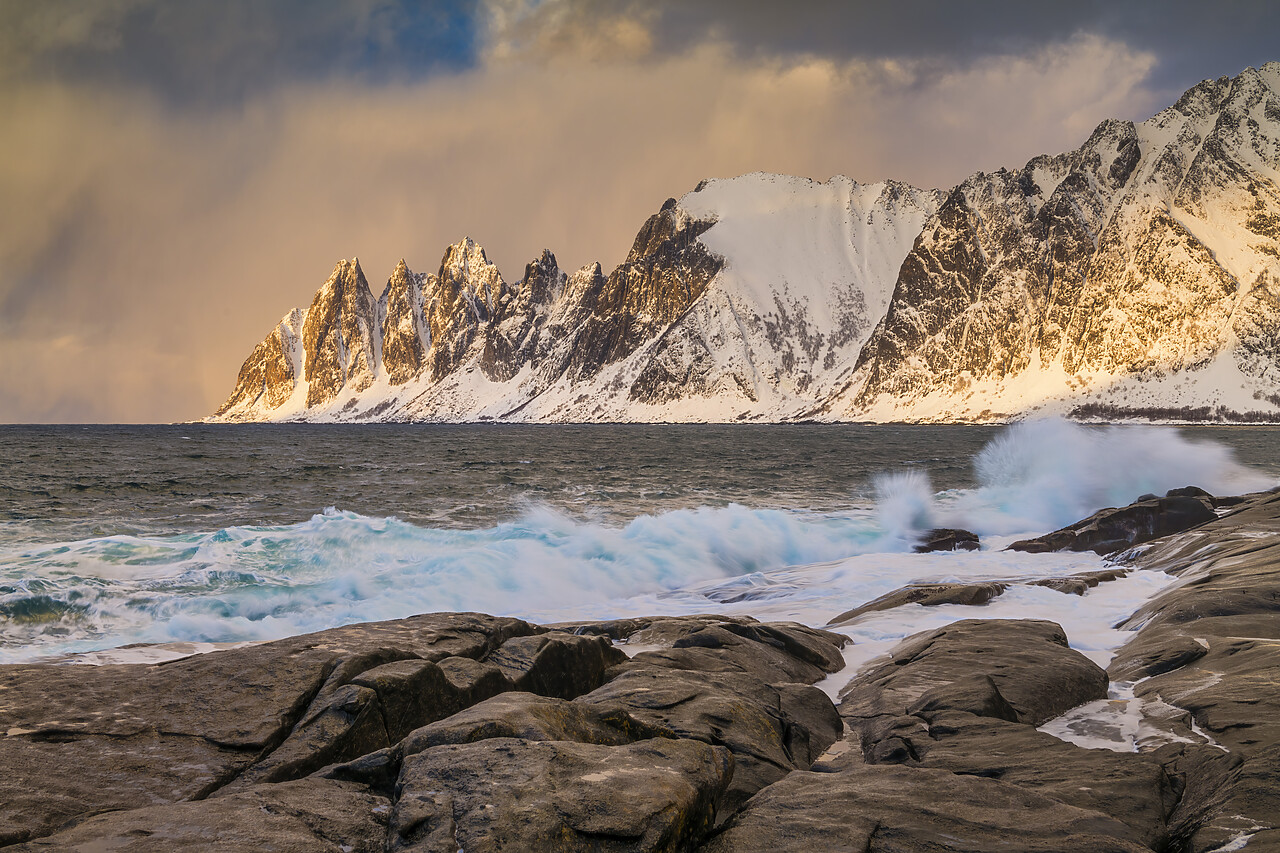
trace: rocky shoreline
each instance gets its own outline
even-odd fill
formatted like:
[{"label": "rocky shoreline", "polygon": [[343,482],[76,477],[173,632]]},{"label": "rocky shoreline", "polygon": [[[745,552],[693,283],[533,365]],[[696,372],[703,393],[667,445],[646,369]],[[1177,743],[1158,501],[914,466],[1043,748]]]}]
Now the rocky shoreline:
[{"label": "rocky shoreline", "polygon": [[[437,614],[352,626],[155,664],[0,666],[0,845],[15,850],[647,851],[1185,851],[1280,850],[1280,493],[1221,500],[1195,490],[1175,490],[1020,544],[1027,549],[1123,550],[1113,568],[1046,584],[1065,594],[1079,594],[1137,569],[1166,571],[1178,579],[1125,623],[1134,633],[1105,670],[1074,649],[1059,624],[1040,620],[968,619],[909,637],[888,656],[846,675],[835,702],[817,685],[846,670],[843,635],[800,625],[722,616],[660,617],[543,626],[475,613]],[[903,604],[985,603],[1005,588],[992,583],[906,588],[833,617],[832,625]],[[1120,718],[1136,726],[1132,753],[1084,748],[1043,731],[1071,711],[1082,728]]]}]

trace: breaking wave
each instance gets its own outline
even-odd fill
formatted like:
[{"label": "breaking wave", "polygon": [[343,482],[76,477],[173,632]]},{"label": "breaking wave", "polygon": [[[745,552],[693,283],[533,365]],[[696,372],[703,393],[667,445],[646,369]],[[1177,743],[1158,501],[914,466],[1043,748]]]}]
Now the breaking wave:
[{"label": "breaking wave", "polygon": [[511,520],[482,529],[430,527],[330,508],[296,525],[231,527],[207,533],[167,536],[109,536],[0,551],[0,661],[16,661],[132,643],[253,641],[271,639],[359,621],[390,619],[426,612],[476,610],[500,614],[555,614],[566,621],[585,611],[623,613],[625,600],[643,596],[648,604],[684,589],[734,580],[768,591],[770,573],[838,560],[846,599],[878,595],[913,558],[892,556],[910,551],[915,532],[931,526],[964,526],[984,537],[1046,532],[1108,505],[1123,504],[1142,494],[1194,483],[1224,495],[1269,487],[1274,480],[1236,463],[1228,448],[1186,440],[1172,430],[1123,427],[1100,429],[1049,421],[1014,425],[992,440],[974,459],[978,488],[935,493],[924,475],[911,470],[887,473],[875,481],[875,503],[852,504],[841,513],[705,506],[636,517],[622,526],[580,519],[542,505],[527,506]]}]

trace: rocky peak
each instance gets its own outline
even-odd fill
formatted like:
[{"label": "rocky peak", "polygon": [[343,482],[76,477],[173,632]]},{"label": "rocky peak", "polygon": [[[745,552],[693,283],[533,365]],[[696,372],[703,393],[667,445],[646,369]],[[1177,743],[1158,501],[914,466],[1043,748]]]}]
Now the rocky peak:
[{"label": "rocky peak", "polygon": [[446,249],[437,275],[428,281],[424,298],[424,310],[431,347],[428,357],[432,379],[438,380],[452,372],[461,364],[480,327],[491,320],[507,294],[508,288],[496,266],[490,263],[483,248],[467,237]]},{"label": "rocky peak", "polygon": [[305,374],[308,385],[307,406],[320,406],[332,400],[345,386],[359,392],[372,383],[376,366],[375,337],[377,326],[377,306],[357,258],[339,261],[330,277],[315,296],[307,313],[302,332]]},{"label": "rocky peak", "polygon": [[675,199],[668,199],[640,230],[625,261],[611,273],[599,293],[570,364],[573,377],[592,375],[603,366],[629,356],[645,340],[680,317],[702,294],[706,287],[723,266],[723,259],[712,255],[698,239],[715,221],[696,220],[679,207]]},{"label": "rocky peak", "polygon": [[419,375],[425,365],[430,343],[430,335],[423,316],[423,276],[412,272],[402,258],[389,279],[380,302],[383,316],[382,332],[382,361],[383,369],[392,385],[399,385]]},{"label": "rocky peak", "polygon": [[544,249],[540,256],[526,265],[524,276],[519,285],[519,301],[525,305],[539,305],[553,302],[562,294],[567,277],[560,269],[554,255],[550,250]]},{"label": "rocky peak", "polygon": [[222,416],[250,410],[257,407],[269,410],[277,408],[290,398],[296,386],[302,367],[299,343],[305,314],[301,308],[295,308],[283,317],[279,324],[253,351],[240,369],[235,389],[215,415]]}]

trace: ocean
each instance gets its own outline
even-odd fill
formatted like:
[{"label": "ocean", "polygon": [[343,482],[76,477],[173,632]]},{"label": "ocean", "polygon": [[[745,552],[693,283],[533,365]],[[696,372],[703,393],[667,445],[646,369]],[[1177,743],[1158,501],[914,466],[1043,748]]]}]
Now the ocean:
[{"label": "ocean", "polygon": [[[545,623],[663,613],[730,613],[824,625],[835,615],[910,582],[981,579],[1014,581],[1014,588],[985,607],[904,607],[840,629],[856,641],[846,653],[851,666],[882,652],[903,636],[965,616],[1054,618],[1065,626],[1075,646],[1104,664],[1124,636],[1111,627],[1170,581],[1161,573],[1139,572],[1076,597],[1016,581],[1089,570],[1103,561],[1092,554],[1029,555],[998,550],[1015,539],[1047,532],[1104,507],[1191,483],[1226,495],[1280,484],[1280,428],[1085,426],[1050,420],[1003,427],[848,425],[724,426],[305,425],[0,426],[0,663],[55,659],[86,662],[149,659],[425,612],[475,610]],[[915,535],[931,526],[961,526],[980,534],[985,548],[975,553],[913,554]]]}]

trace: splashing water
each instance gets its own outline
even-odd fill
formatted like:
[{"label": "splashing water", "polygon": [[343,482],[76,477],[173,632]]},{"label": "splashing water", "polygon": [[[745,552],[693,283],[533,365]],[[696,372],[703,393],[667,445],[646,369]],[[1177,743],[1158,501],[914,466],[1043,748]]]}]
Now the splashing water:
[{"label": "splashing water", "polygon": [[966,527],[984,537],[1043,533],[1084,516],[1104,505],[1126,503],[1144,492],[1194,484],[1222,494],[1270,487],[1274,479],[1239,464],[1225,446],[1187,440],[1171,429],[1083,428],[1060,420],[1014,425],[987,444],[973,460],[978,487],[935,492],[926,473],[912,468],[882,474],[874,480],[875,502],[853,500],[840,511],[799,507],[789,510],[705,505],[635,516],[623,523],[583,519],[543,504],[523,502],[516,517],[477,530],[445,527],[330,509],[298,524],[229,526],[219,530],[172,535],[108,535],[57,542],[0,545],[0,661],[16,661],[137,642],[228,642],[271,639],[353,622],[387,619],[440,610],[473,610],[554,620],[635,612],[635,608],[703,613],[737,601],[742,612],[762,614],[778,601],[782,616],[820,624],[836,613],[912,580],[983,576],[995,566],[1002,572],[1061,571],[1075,563],[989,553],[937,561],[908,553],[920,530],[939,525]]}]

